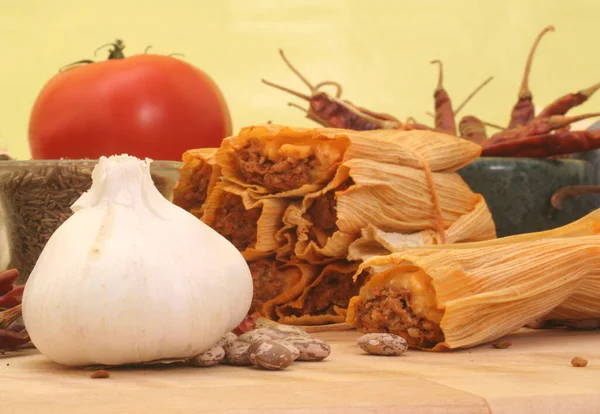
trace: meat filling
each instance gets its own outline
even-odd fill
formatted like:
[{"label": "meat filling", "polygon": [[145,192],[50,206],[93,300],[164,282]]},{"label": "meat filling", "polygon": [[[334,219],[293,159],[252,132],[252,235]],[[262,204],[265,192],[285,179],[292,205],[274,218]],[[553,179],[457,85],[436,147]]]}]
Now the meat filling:
[{"label": "meat filling", "polygon": [[258,208],[246,210],[243,204],[241,197],[231,193],[225,192],[221,200],[219,208],[215,211],[215,219],[212,228],[232,243],[238,250],[242,251],[256,242],[257,232],[257,223],[262,211]]},{"label": "meat filling", "polygon": [[311,221],[314,225],[309,234],[312,240],[317,241],[322,248],[325,245],[328,238],[332,236],[337,230],[336,224],[337,220],[336,192],[345,190],[354,184],[350,179],[336,188],[317,198],[313,202],[306,212],[307,219]]},{"label": "meat filling", "polygon": [[259,260],[248,264],[252,275],[254,292],[250,310],[250,314],[258,313],[262,316],[266,316],[261,314],[262,305],[266,302],[276,297],[281,294],[284,287],[283,282],[279,276],[279,275],[274,261]]},{"label": "meat filling", "polygon": [[313,287],[306,297],[302,308],[292,310],[292,314],[299,316],[310,314],[311,315],[318,315],[335,314],[334,310],[334,306],[343,309],[347,309],[351,298],[357,295],[364,280],[363,278],[355,283],[352,278],[353,273],[330,272],[320,283]]},{"label": "meat filling", "polygon": [[251,141],[249,145],[241,149],[237,150],[232,154],[233,160],[248,183],[260,185],[273,192],[281,192],[296,189],[312,182],[312,172],[319,166],[319,162],[315,156],[311,154],[308,158],[282,157],[275,161],[269,159],[261,153],[260,144]]},{"label": "meat filling", "polygon": [[193,170],[191,178],[191,185],[188,191],[187,191],[182,195],[173,200],[175,204],[187,210],[203,205],[207,198],[208,186],[210,181],[212,169],[210,165],[203,163]]},{"label": "meat filling", "polygon": [[403,289],[373,287],[367,291],[364,299],[356,304],[355,312],[356,316],[356,327],[358,331],[370,333],[375,332],[388,332],[402,336],[413,347],[431,348],[437,344],[444,341],[444,336],[438,324],[414,314],[410,306],[411,293]]}]

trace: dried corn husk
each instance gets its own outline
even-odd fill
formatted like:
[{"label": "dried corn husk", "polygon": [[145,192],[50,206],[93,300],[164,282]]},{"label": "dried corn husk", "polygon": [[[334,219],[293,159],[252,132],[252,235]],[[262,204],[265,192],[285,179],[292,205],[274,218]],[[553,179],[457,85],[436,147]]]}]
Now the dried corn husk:
[{"label": "dried corn husk", "polygon": [[275,311],[278,318],[278,322],[293,325],[318,325],[332,323],[341,323],[345,321],[349,299],[357,294],[360,287],[368,275],[365,271],[357,279],[356,283],[352,280],[359,264],[342,261],[338,261],[325,266],[315,280],[309,285],[305,287],[301,295],[294,301],[276,307]]},{"label": "dried corn husk", "polygon": [[[446,243],[485,240],[496,237],[495,228],[491,215],[482,196],[473,192],[457,173],[431,173],[431,183],[427,178],[424,171],[408,167],[398,166],[361,159],[355,159],[343,162],[332,181],[320,191],[306,195],[302,204],[292,204],[284,217],[286,228],[295,226],[297,230],[297,241],[294,253],[297,257],[312,263],[319,263],[332,257],[347,257],[350,245],[365,231],[374,231],[384,234],[393,233],[393,241],[423,244],[442,243],[441,231]],[[321,215],[335,215],[335,228],[326,228],[318,223]],[[335,213],[325,211],[329,202],[321,202],[333,194],[335,201]],[[389,253],[388,246],[384,244],[380,250],[383,255]],[[362,259],[363,255],[354,251],[352,258]],[[317,211],[311,212],[313,206],[317,207]],[[378,243],[376,239],[367,241]],[[320,203],[324,208],[318,209]]]},{"label": "dried corn husk", "polygon": [[[223,176],[230,181],[247,188],[250,194],[256,197],[300,197],[321,189],[332,179],[342,162],[356,158],[367,159],[393,165],[401,165],[421,169],[427,168],[432,171],[452,172],[475,160],[481,152],[481,147],[466,140],[435,132],[427,131],[355,131],[327,128],[293,128],[276,125],[263,125],[244,128],[235,136],[225,139],[216,156],[217,161],[222,168]],[[260,154],[261,159],[275,161],[285,159],[305,160],[311,157],[318,161],[310,165],[310,180],[303,182],[292,188],[270,188],[265,182],[258,179],[250,179],[242,173],[235,158],[237,153],[250,145],[254,145],[253,153]]]},{"label": "dried corn husk", "polygon": [[[285,199],[266,199],[256,200],[251,197],[245,189],[223,180],[215,186],[204,207],[203,222],[217,230],[240,250],[247,262],[274,255],[280,244],[276,237],[283,225],[282,218],[288,204]],[[231,214],[231,203],[235,203],[235,213]],[[251,234],[251,237],[240,238],[246,234]]]},{"label": "dried corn husk", "polygon": [[[440,245],[441,240],[438,233],[432,230],[425,230],[414,233],[386,232],[369,224],[361,230],[361,237],[351,243],[348,249],[348,260],[359,260],[363,261],[375,256],[384,256],[396,252],[404,251],[408,248],[431,245]],[[476,195],[479,200],[472,211],[464,215],[445,229],[446,241],[447,245],[456,243],[467,244],[478,241],[495,240],[495,227],[490,213],[482,196]]]},{"label": "dried corn husk", "polygon": [[[439,325],[444,335],[444,340],[427,348],[434,350],[466,348],[492,341],[522,327],[528,322],[548,315],[555,319],[587,319],[600,317],[600,303],[597,299],[600,288],[600,235],[600,209],[579,221],[555,230],[474,243],[406,248],[404,252],[370,258],[359,267],[359,272],[370,268],[374,275],[361,290],[360,295],[352,299],[349,309],[347,323],[360,328],[362,317],[358,311],[373,288],[394,286],[406,289],[412,294],[411,308],[415,314]],[[390,325],[386,328],[406,336],[406,331]]]},{"label": "dried corn husk", "polygon": [[186,151],[182,157],[183,165],[179,168],[180,179],[173,191],[173,203],[195,215],[196,217],[201,218],[203,214],[203,207],[213,188],[216,184],[220,175],[220,168],[215,161],[215,155],[218,148],[207,148],[205,149],[195,149]]},{"label": "dried corn husk", "polygon": [[318,275],[318,268],[304,263],[281,263],[271,259],[263,259],[249,263],[254,283],[254,296],[251,308],[249,313],[254,317],[267,317],[271,319],[275,319],[275,306],[292,301],[298,297],[302,292]]}]

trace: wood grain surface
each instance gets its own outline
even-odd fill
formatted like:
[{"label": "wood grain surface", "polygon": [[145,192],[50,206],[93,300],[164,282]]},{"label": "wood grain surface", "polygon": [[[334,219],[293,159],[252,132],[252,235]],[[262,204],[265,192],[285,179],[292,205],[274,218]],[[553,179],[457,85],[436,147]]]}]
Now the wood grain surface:
[{"label": "wood grain surface", "polygon": [[[88,413],[92,414],[123,413],[131,414],[170,413],[475,413],[600,413],[600,332],[546,331],[522,330],[502,340],[513,344],[509,349],[496,349],[488,345],[469,350],[441,353],[410,351],[399,357],[381,357],[364,354],[355,343],[359,334],[353,331],[316,333],[312,335],[327,340],[332,346],[332,356],[323,362],[296,362],[288,370],[275,372],[245,367],[220,366],[209,368],[196,368],[172,366],[110,369],[111,377],[107,379],[90,379],[91,370],[66,368],[55,364],[32,349],[18,356],[7,354],[0,356],[0,414]],[[570,360],[576,356],[586,358],[590,363],[584,368],[571,367]]]}]

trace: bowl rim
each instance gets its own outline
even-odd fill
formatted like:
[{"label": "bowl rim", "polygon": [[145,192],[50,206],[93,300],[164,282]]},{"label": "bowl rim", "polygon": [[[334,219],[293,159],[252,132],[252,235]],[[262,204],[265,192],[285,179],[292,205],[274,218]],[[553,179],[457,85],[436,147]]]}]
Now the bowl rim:
[{"label": "bowl rim", "polygon": [[[32,159],[28,160],[6,160],[0,161],[0,168],[11,167],[25,167],[23,166],[32,167],[55,166],[81,165],[82,166],[95,166],[99,161],[99,159],[57,159],[35,160]],[[166,168],[171,167],[176,168],[180,168],[183,163],[182,161],[166,160],[151,160],[150,168],[157,167]]]}]

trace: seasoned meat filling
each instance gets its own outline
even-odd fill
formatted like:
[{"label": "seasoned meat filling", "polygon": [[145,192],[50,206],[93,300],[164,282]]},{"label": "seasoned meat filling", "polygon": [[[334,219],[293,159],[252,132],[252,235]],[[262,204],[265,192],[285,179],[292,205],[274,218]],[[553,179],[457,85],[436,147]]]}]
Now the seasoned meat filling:
[{"label": "seasoned meat filling", "polygon": [[325,230],[333,230],[336,226],[336,213],[335,206],[336,204],[334,191],[329,191],[324,195],[315,199],[314,201],[307,211],[307,213],[316,227]]},{"label": "seasoned meat filling", "polygon": [[215,219],[212,225],[213,229],[219,233],[232,243],[238,250],[242,251],[255,243],[257,235],[257,223],[262,211],[258,208],[246,210],[243,204],[241,197],[231,193],[225,192],[222,199],[219,207],[215,213]]},{"label": "seasoned meat filling", "polygon": [[190,190],[183,195],[176,203],[183,208],[191,209],[197,206],[201,206],[205,201],[207,196],[208,188],[211,176],[212,167],[204,162],[203,164],[195,168],[192,173]]},{"label": "seasoned meat filling", "polygon": [[312,179],[311,172],[320,164],[314,155],[300,159],[293,157],[282,157],[276,161],[272,161],[263,155],[257,142],[252,142],[247,146],[232,153],[233,160],[248,183],[260,185],[273,192],[281,192],[296,189],[301,187],[305,184],[311,183]]},{"label": "seasoned meat filling", "polygon": [[307,210],[305,217],[314,224],[309,233],[311,240],[315,241],[322,247],[327,243],[327,239],[333,235],[337,229],[336,223],[337,221],[337,203],[335,195],[337,191],[344,191],[353,185],[353,181],[350,179],[336,188],[315,199]]},{"label": "seasoned meat filling", "polygon": [[282,292],[284,286],[282,281],[278,274],[275,262],[266,260],[259,260],[248,264],[252,275],[254,292],[250,310],[250,314],[254,314],[256,311],[260,313],[263,303],[275,298]]},{"label": "seasoned meat filling", "polygon": [[439,343],[444,341],[444,336],[439,326],[433,322],[415,315],[410,307],[411,292],[401,289],[374,287],[366,291],[366,297],[356,305],[355,311],[356,317],[356,328],[361,332],[388,332],[399,335],[406,339],[410,346],[416,346],[426,348],[432,347]]},{"label": "seasoned meat filling", "polygon": [[313,287],[306,297],[302,309],[297,309],[291,310],[293,315],[300,316],[309,314],[316,315],[334,314],[333,306],[347,310],[350,299],[358,294],[360,288],[364,282],[363,274],[356,283],[353,280],[353,273],[343,273],[332,271],[326,275],[320,283]]}]

